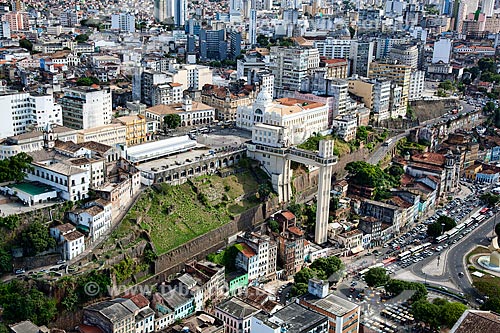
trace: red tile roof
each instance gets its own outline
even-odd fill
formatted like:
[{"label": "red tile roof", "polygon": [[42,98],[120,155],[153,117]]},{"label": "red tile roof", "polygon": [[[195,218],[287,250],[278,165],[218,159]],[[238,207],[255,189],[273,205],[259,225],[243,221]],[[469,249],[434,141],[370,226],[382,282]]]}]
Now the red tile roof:
[{"label": "red tile roof", "polygon": [[128,294],[123,297],[131,300],[137,307],[141,309],[149,305],[149,300],[141,294],[131,295],[133,294]]},{"label": "red tile roof", "polygon": [[82,324],[78,326],[78,331],[81,333],[105,333],[99,327],[91,326]]},{"label": "red tile roof", "polygon": [[289,211],[284,211],[280,213],[282,214],[281,215],[286,219],[290,221],[291,220],[295,219],[295,215]]},{"label": "red tile roof", "polygon": [[294,226],[295,227],[292,227],[288,228],[289,231],[294,234],[298,236],[302,236],[304,233],[304,231],[299,228]]},{"label": "red tile roof", "polygon": [[237,248],[239,249],[239,250],[245,257],[250,258],[256,255],[256,254],[247,244],[243,243],[239,243]]}]

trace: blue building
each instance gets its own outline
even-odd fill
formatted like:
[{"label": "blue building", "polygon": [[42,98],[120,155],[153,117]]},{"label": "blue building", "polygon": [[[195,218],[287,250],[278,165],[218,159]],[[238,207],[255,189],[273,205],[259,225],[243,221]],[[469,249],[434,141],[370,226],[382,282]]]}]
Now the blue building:
[{"label": "blue building", "polygon": [[210,30],[200,29],[200,55],[202,60],[213,60],[222,61],[227,59],[227,43],[224,39],[225,34],[223,29],[219,30]]}]

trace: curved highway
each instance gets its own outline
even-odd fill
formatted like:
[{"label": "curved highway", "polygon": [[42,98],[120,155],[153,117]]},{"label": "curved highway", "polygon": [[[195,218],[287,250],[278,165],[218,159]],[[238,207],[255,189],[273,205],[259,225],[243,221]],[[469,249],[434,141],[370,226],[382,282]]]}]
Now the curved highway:
[{"label": "curved highway", "polygon": [[[489,244],[487,237],[491,235],[494,229],[496,218],[493,216],[482,223],[476,228],[466,235],[456,243],[451,245],[446,254],[444,252],[440,254],[440,265],[447,265],[442,275],[436,276],[423,273],[421,269],[436,257],[434,256],[429,257],[417,264],[411,266],[410,270],[414,274],[425,279],[429,282],[434,282],[437,284],[444,281],[450,281],[461,291],[465,294],[473,296],[475,298],[481,296],[471,284],[468,275],[467,264],[465,260],[466,255],[478,245],[488,246]],[[462,277],[457,276],[461,271],[466,275]]]}]

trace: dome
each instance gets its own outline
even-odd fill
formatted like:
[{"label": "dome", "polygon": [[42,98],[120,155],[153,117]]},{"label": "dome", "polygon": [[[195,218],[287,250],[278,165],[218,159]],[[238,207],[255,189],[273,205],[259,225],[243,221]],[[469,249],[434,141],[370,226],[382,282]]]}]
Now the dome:
[{"label": "dome", "polygon": [[272,101],[272,97],[267,91],[267,89],[262,89],[259,93],[256,98],[256,102],[266,103]]}]

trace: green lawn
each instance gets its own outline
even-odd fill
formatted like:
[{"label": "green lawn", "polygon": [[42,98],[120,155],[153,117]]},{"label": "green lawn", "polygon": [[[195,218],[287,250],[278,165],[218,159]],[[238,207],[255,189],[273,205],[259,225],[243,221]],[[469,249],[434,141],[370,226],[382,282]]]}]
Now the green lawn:
[{"label": "green lawn", "polygon": [[149,234],[158,254],[164,253],[190,240],[206,233],[231,221],[232,216],[237,215],[259,203],[254,194],[258,189],[258,183],[253,177],[249,171],[223,178],[215,175],[193,178],[192,183],[187,183],[177,186],[162,184],[156,188],[152,187],[144,192],[118,228],[114,232],[112,238],[116,240],[131,232],[143,230]]}]

